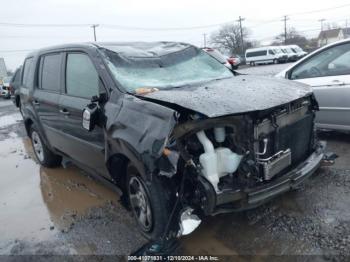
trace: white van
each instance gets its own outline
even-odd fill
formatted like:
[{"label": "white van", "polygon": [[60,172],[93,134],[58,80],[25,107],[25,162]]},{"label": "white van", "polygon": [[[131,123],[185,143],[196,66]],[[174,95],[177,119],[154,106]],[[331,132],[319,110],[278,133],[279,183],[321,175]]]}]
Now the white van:
[{"label": "white van", "polygon": [[295,51],[289,46],[278,46],[288,57],[288,61],[293,61],[293,62],[298,60],[298,56],[296,52],[297,51]]},{"label": "white van", "polygon": [[298,58],[298,59],[303,57],[308,54],[306,53],[308,52],[306,52],[301,48],[297,45],[289,45],[286,47],[289,47],[291,49],[297,54]]},{"label": "white van", "polygon": [[248,64],[253,65],[260,64],[275,63],[286,62],[288,58],[288,56],[281,51],[282,50],[274,46],[267,46],[269,47],[264,47],[247,49],[245,55],[247,65]]}]

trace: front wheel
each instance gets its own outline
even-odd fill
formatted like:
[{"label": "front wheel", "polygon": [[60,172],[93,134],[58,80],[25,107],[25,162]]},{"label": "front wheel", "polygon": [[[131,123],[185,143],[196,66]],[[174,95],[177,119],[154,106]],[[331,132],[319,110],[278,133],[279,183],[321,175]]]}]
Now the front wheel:
[{"label": "front wheel", "polygon": [[152,177],[152,181],[146,182],[139,174],[136,168],[131,164],[129,163],[127,173],[127,190],[130,206],[135,219],[142,234],[147,238],[153,240],[163,236],[170,216],[170,190],[166,190],[165,185],[161,183],[160,178],[155,176]]},{"label": "front wheel", "polygon": [[33,124],[30,129],[30,136],[32,143],[34,153],[36,157],[40,164],[46,167],[55,167],[60,165],[62,160],[62,157],[57,155],[50,151],[50,149],[46,146],[42,137],[35,125]]}]

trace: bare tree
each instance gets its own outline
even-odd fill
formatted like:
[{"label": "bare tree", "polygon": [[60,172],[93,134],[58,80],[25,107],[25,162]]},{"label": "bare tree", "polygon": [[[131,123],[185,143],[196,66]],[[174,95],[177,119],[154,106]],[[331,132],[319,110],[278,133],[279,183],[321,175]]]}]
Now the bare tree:
[{"label": "bare tree", "polygon": [[[210,38],[210,43],[212,44],[219,49],[228,51],[231,55],[233,54],[242,53],[242,46],[240,26],[237,24],[228,24],[223,26],[219,29],[219,30],[213,33]],[[244,43],[243,53],[245,48],[251,46],[251,43],[245,40],[249,34],[248,29],[242,26],[242,30]]]},{"label": "bare tree", "polygon": [[305,48],[308,44],[308,41],[306,37],[301,34],[294,28],[290,28],[287,32],[287,37],[286,42],[284,33],[282,33],[275,37],[275,39],[272,44],[273,45],[277,45],[284,44],[284,41],[288,45],[297,45],[301,47],[301,48]]}]

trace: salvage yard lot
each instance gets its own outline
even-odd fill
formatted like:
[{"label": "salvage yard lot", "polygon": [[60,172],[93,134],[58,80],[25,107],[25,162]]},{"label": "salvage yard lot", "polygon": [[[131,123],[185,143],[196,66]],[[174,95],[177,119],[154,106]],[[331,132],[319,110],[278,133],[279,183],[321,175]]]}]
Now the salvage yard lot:
[{"label": "salvage yard lot", "polygon": [[[76,167],[69,165],[65,168],[48,169],[36,164],[29,140],[26,136],[19,112],[8,100],[0,100],[0,254],[113,254],[126,255],[140,247],[146,241],[138,232],[130,213],[118,202],[119,197],[117,193],[89,177]],[[339,155],[335,165],[322,167],[308,182],[296,191],[290,192],[257,209],[240,213],[233,213],[206,218],[195,232],[181,240],[180,254],[213,255],[303,255],[316,254],[326,261],[331,255],[350,256],[350,172],[350,134],[322,131],[320,138],[327,141],[329,150]],[[288,64],[241,68],[238,72],[271,76],[279,72]]]}]

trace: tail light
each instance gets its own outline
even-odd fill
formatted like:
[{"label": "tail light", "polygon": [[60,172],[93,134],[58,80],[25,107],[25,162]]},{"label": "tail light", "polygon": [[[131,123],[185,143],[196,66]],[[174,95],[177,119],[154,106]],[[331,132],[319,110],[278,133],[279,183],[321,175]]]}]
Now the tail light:
[{"label": "tail light", "polygon": [[229,64],[233,65],[235,63],[235,59],[233,58],[229,58],[227,59]]}]

